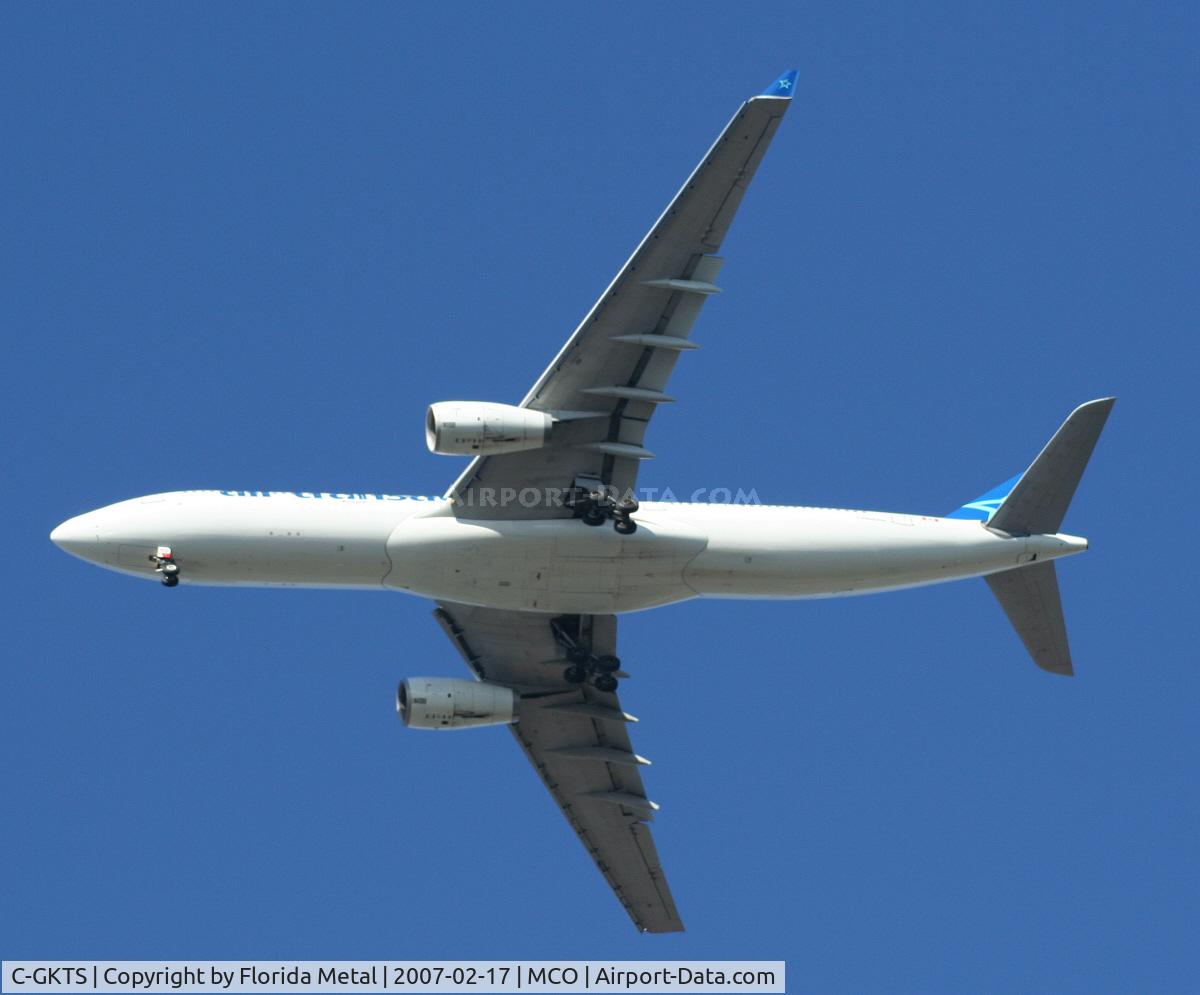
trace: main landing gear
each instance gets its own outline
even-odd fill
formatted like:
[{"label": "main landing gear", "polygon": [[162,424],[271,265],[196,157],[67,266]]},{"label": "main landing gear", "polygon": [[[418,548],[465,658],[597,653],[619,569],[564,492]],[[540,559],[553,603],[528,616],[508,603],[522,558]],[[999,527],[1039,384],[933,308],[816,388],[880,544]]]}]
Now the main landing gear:
[{"label": "main landing gear", "polygon": [[167,587],[176,587],[179,583],[179,566],[174,560],[173,553],[170,546],[158,546],[155,554],[151,554],[148,559],[156,565],[155,569],[161,576],[161,583]]},{"label": "main landing gear", "polygon": [[563,679],[570,685],[582,685],[590,681],[597,690],[606,693],[614,693],[619,685],[615,674],[620,670],[621,662],[617,656],[610,654],[594,654],[591,647],[581,642],[577,636],[572,635],[564,623],[569,619],[556,619],[550,624],[556,640],[562,649],[569,666],[563,671]]},{"label": "main landing gear", "polygon": [[633,535],[637,529],[637,524],[631,517],[639,508],[639,501],[631,496],[616,500],[604,494],[602,490],[587,492],[584,497],[577,500],[577,506],[582,508],[581,518],[586,525],[597,527],[612,519],[614,531],[622,535]]}]

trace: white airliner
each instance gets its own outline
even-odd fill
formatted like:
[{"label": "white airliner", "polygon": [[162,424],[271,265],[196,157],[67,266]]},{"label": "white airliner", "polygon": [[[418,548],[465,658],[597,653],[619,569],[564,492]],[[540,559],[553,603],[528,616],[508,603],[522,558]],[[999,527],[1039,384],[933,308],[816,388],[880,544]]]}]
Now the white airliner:
[{"label": "white airliner", "polygon": [[791,100],[794,70],[742,105],[682,188],[519,405],[451,400],[431,405],[425,426],[432,452],[475,457],[443,498],[315,492],[183,491],[136,498],[71,518],[49,536],[64,550],[103,567],[165,584],[389,588],[436,600],[435,616],[475,678],[408,678],[399,687],[396,705],[406,725],[431,730],[507,724],[639,930],[665,933],[683,928],[647,824],[658,807],[645,796],[640,770],[648,761],[634,753],[616,690],[623,673],[616,651],[616,615],[695,598],[815,598],[890,590],[984,576],[1039,667],[1057,674],[1072,673],[1053,560],[1086,550],[1087,542],[1058,530],[1114,399],[1094,400],[1076,409],[1025,472],[946,517],[798,507],[638,501],[632,497],[650,417],[672,399],[665,391],[676,360],[698,348],[688,335],[705,299],[718,292],[719,249],[739,204]]}]

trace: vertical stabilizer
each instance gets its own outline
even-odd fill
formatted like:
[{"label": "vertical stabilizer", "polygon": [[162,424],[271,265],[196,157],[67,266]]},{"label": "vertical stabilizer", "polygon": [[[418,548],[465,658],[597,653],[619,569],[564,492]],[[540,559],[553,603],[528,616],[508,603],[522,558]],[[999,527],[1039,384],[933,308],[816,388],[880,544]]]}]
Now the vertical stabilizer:
[{"label": "vertical stabilizer", "polygon": [[990,575],[985,579],[1037,666],[1049,672],[1066,676],[1074,675],[1054,562],[1046,561]]}]

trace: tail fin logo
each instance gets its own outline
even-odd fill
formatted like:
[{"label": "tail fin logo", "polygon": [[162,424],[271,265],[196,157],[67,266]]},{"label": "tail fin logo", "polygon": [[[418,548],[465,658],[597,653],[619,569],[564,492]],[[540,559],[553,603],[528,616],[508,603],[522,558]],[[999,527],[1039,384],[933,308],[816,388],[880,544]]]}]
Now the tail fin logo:
[{"label": "tail fin logo", "polygon": [[1004,498],[995,498],[997,499],[979,500],[971,502],[963,506],[959,511],[977,510],[983,513],[984,520],[989,517],[997,511]]},{"label": "tail fin logo", "polygon": [[1022,475],[1018,474],[946,516],[953,519],[973,520],[986,522],[992,517],[1007,498],[1020,479]]}]

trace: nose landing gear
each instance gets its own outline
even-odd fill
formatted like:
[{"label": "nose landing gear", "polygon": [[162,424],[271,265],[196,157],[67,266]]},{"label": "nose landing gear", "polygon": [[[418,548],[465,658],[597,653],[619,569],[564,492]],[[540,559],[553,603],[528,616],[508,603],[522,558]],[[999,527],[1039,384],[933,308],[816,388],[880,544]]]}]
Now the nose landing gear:
[{"label": "nose landing gear", "polygon": [[155,554],[150,555],[148,559],[156,565],[155,569],[161,576],[161,583],[167,587],[176,587],[179,583],[179,566],[174,560],[172,549],[168,546],[158,546]]}]

